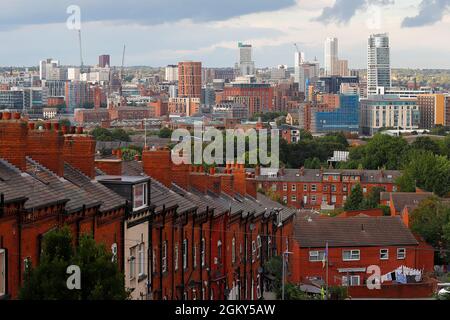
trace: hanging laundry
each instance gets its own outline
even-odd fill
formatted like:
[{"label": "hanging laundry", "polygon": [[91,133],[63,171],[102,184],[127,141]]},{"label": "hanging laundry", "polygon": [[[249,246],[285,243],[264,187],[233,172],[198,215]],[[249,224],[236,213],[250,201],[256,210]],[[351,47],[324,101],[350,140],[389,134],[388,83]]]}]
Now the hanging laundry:
[{"label": "hanging laundry", "polygon": [[396,280],[398,283],[405,284],[407,283],[407,280],[405,275],[399,271],[397,271],[396,274]]}]

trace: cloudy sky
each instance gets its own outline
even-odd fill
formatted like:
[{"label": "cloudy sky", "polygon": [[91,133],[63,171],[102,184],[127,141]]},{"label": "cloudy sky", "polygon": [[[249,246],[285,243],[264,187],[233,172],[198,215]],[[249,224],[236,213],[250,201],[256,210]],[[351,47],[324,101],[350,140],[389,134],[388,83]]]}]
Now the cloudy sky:
[{"label": "cloudy sky", "polygon": [[184,60],[197,60],[210,67],[233,66],[238,57],[237,41],[252,43],[254,47],[254,59],[258,67],[282,64],[293,65],[294,42],[306,53],[306,59],[323,61],[323,43],[326,37],[334,36],[339,38],[339,55],[341,59],[348,59],[352,68],[365,68],[367,36],[372,33],[387,32],[391,35],[392,67],[431,68],[450,68],[450,0],[225,0],[19,0],[0,0],[0,66],[36,66],[39,60],[49,57],[57,58],[64,64],[79,64],[78,34],[76,30],[70,30],[66,23],[69,17],[66,9],[72,5],[78,5],[81,11],[81,27],[83,39],[83,53],[85,64],[97,64],[97,56],[104,53],[112,54],[112,65],[120,65],[123,45],[127,45],[125,65],[162,66]]}]

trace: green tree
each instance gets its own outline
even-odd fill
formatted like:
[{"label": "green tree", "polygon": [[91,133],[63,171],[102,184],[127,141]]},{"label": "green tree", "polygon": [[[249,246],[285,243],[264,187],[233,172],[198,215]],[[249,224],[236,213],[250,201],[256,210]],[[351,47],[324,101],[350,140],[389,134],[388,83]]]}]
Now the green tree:
[{"label": "green tree", "polygon": [[[65,227],[50,232],[44,236],[42,250],[39,265],[28,270],[25,276],[24,282],[19,294],[19,299],[30,300],[122,300],[128,298],[128,293],[125,289],[123,274],[119,270],[117,263],[112,261],[112,254],[102,245],[97,245],[91,235],[81,235],[78,247],[74,247],[69,228]],[[66,270],[69,265],[76,265],[80,267],[81,273],[81,290],[68,290],[66,283],[68,276]]]},{"label": "green tree", "polygon": [[353,188],[350,194],[350,195],[345,203],[344,208],[347,211],[358,210],[362,208],[363,200],[364,200],[363,191],[360,184],[356,184]]},{"label": "green tree", "polygon": [[158,137],[161,138],[170,138],[172,134],[172,130],[166,127],[162,128],[158,133]]},{"label": "green tree", "polygon": [[320,169],[321,167],[321,160],[316,157],[312,158],[312,159],[310,158],[305,160],[304,167],[307,169]]},{"label": "green tree", "polygon": [[420,136],[411,145],[412,149],[418,150],[429,151],[435,154],[440,154],[441,152],[441,148],[439,144],[434,140],[429,137]]},{"label": "green tree", "polygon": [[362,165],[364,169],[376,170],[380,168],[385,168],[388,170],[397,170],[401,168],[404,160],[403,155],[407,154],[410,148],[406,141],[401,137],[395,137],[383,134],[376,134],[367,144],[367,145],[354,148],[350,151],[349,162],[354,165]]},{"label": "green tree", "polygon": [[71,121],[69,119],[65,118],[60,120],[59,121],[59,125],[62,126],[70,127],[71,125]]},{"label": "green tree", "polygon": [[113,140],[119,141],[130,142],[131,140],[130,136],[124,129],[120,128],[114,128],[111,132],[111,133]]},{"label": "green tree", "polygon": [[442,155],[446,155],[449,159],[450,157],[450,135],[447,135],[441,142],[441,153]]},{"label": "green tree", "polygon": [[26,270],[23,285],[19,293],[19,299],[26,300],[71,300],[76,298],[74,291],[68,290],[66,284],[67,277],[66,270],[69,265],[71,265],[71,260],[73,256],[72,239],[68,227],[64,229],[53,231],[45,235],[43,243],[39,266],[33,269],[28,267]]},{"label": "green tree", "polygon": [[416,186],[424,190],[434,193],[439,196],[446,196],[450,191],[450,162],[447,157],[436,155],[431,152],[416,151],[410,153],[404,167],[402,176],[398,179],[398,183],[402,191],[414,191]]},{"label": "green tree", "polygon": [[450,207],[444,204],[436,197],[430,197],[430,198],[423,200],[415,210],[411,213],[411,227],[412,231],[422,236],[424,240],[435,248],[439,250],[440,254],[439,257],[444,262],[450,262],[450,258],[447,252],[450,247]]},{"label": "green tree", "polygon": [[379,207],[380,201],[380,194],[385,191],[385,188],[381,187],[375,187],[373,188],[372,188],[367,196],[364,200],[362,206],[365,209],[370,209]]},{"label": "green tree", "polygon": [[117,263],[113,261],[112,254],[107,250],[103,244],[97,244],[91,235],[83,235],[80,239],[80,243],[74,258],[75,264],[79,266],[81,270],[81,277],[82,289],[79,298],[82,300],[124,300],[129,296],[125,289],[124,276],[119,270]]}]

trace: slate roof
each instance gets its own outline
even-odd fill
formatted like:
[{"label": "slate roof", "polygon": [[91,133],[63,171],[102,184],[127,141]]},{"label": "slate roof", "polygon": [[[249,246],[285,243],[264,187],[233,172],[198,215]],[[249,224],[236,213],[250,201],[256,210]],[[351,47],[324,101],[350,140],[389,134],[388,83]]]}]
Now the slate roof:
[{"label": "slate roof", "polygon": [[346,170],[324,169],[323,173],[318,169],[304,169],[303,175],[299,175],[300,171],[297,169],[284,169],[284,174],[276,177],[264,176],[261,175],[255,178],[259,181],[305,182],[321,182],[323,175],[328,175],[333,174],[347,176],[361,176],[361,183],[394,183],[397,178],[401,175],[400,171],[389,171],[367,170]]},{"label": "slate roof", "polygon": [[1,159],[0,160],[0,193],[4,193],[5,201],[8,202],[18,200],[26,200],[24,207],[27,209],[37,208],[54,204],[67,202],[70,199],[60,194],[56,194],[49,189],[45,184],[34,178],[27,173],[23,173],[6,161]]},{"label": "slate roof", "polygon": [[129,176],[139,176],[144,175],[142,163],[143,162],[132,160],[130,161],[123,161],[122,164],[122,175]]},{"label": "slate roof", "polygon": [[392,202],[396,211],[400,212],[407,206],[411,208],[414,208],[418,206],[420,202],[424,200],[433,196],[433,193],[412,193],[394,192],[396,193],[391,193]]},{"label": "slate roof", "polygon": [[261,203],[264,206],[271,209],[281,209],[279,212],[281,213],[283,222],[285,221],[297,213],[297,210],[290,208],[284,206],[272,200],[266,196],[258,192],[257,197],[257,201]]},{"label": "slate roof", "polygon": [[363,216],[344,218],[328,218],[297,216],[294,220],[294,237],[300,247],[309,248],[324,248],[327,241],[330,247],[368,247],[379,246],[418,245],[417,241],[408,228],[403,223],[399,217],[384,216],[382,217],[361,217]]},{"label": "slate roof", "polygon": [[82,189],[87,193],[91,195],[95,198],[101,201],[100,211],[103,212],[115,209],[121,206],[125,206],[126,200],[125,199],[105,186],[98,182],[92,180],[88,177],[84,175],[81,171],[77,170],[67,163],[64,163],[64,178],[69,181],[76,186]]},{"label": "slate roof", "polygon": [[67,180],[58,176],[30,158],[27,158],[27,168],[26,172],[46,186],[46,188],[56,195],[62,198],[69,199],[65,208],[68,213],[75,212],[81,210],[84,204],[88,208],[101,205],[102,202],[93,194],[87,192],[83,189],[78,187]]},{"label": "slate roof", "polygon": [[155,205],[155,212],[160,212],[165,204],[165,209],[177,207],[177,213],[184,213],[188,211],[194,210],[198,207],[194,203],[180,195],[174,191],[168,188],[158,181],[154,179],[151,179],[151,194],[150,199],[152,204]]}]

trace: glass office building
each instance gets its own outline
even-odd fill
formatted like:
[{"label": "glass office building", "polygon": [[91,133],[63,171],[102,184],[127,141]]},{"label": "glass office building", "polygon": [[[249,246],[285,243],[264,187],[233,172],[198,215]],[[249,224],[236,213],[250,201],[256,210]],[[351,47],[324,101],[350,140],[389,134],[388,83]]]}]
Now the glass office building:
[{"label": "glass office building", "polygon": [[316,133],[338,132],[342,131],[347,132],[358,133],[359,129],[359,97],[356,95],[340,95],[339,99],[340,101],[340,106],[334,110],[326,111],[315,111],[312,116],[312,121],[315,126],[312,131]]}]

